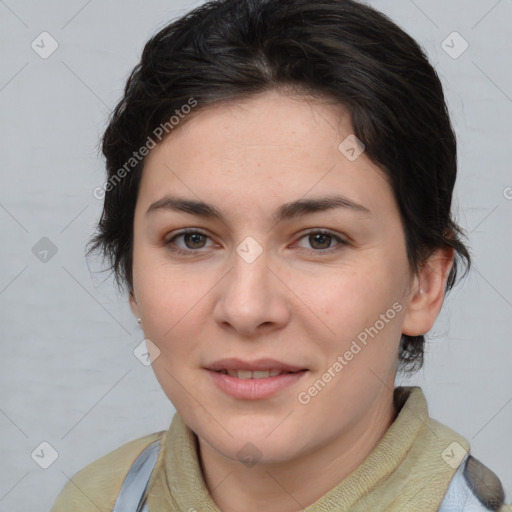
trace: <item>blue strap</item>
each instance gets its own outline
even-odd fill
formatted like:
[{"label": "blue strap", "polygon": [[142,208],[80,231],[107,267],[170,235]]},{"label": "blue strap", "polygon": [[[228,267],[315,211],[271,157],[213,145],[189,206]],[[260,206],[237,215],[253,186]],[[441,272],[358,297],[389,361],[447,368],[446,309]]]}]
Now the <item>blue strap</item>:
[{"label": "blue strap", "polygon": [[145,502],[145,492],[151,475],[157,461],[160,445],[160,440],[156,440],[147,446],[136,459],[132,465],[125,478],[117,498],[112,512],[148,512],[147,504]]}]

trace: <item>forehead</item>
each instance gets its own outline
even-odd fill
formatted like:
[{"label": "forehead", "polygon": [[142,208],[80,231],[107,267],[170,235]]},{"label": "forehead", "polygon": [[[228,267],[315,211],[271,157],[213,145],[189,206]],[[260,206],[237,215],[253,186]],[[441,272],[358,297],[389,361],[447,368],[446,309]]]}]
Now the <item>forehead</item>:
[{"label": "forehead", "polygon": [[273,90],[252,97],[247,100],[221,104],[196,112],[149,153],[145,162],[139,197],[148,205],[160,199],[166,194],[180,194],[190,198],[207,198],[216,204],[237,199],[240,206],[256,203],[268,211],[269,203],[275,203],[275,207],[297,198],[317,195],[326,196],[336,192],[366,206],[393,201],[392,192],[382,171],[363,153],[357,159],[351,159],[339,144],[354,136],[349,114],[343,106],[303,97],[292,97]]},{"label": "forehead", "polygon": [[[314,97],[304,94],[292,94],[274,90],[270,90],[245,99],[225,102],[201,109],[200,106],[188,116],[184,116],[184,122],[177,126],[161,146],[172,145],[171,139],[183,141],[203,135],[202,145],[207,146],[218,144],[224,150],[259,150],[263,147],[287,146],[299,149],[305,145],[312,146],[323,140],[326,145],[336,141],[337,136],[345,136],[352,133],[350,114],[344,106],[322,97]],[[329,139],[324,139],[329,133]]]}]

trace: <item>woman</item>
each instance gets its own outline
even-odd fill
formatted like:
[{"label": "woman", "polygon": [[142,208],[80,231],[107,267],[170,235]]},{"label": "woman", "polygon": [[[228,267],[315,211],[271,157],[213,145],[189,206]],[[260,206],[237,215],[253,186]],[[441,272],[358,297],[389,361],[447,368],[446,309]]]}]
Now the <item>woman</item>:
[{"label": "woman", "polygon": [[424,337],[434,323],[462,265],[469,269],[470,257],[450,210],[456,171],[456,144],[439,79],[416,42],[381,13],[351,0],[222,0],[209,2],[161,30],[147,44],[102,139],[109,177],[97,194],[104,197],[104,210],[90,250],[100,249],[109,261],[119,284],[127,287],[130,303],[147,340],[148,356],[161,387],[177,410],[169,429],[130,442],[78,472],[58,496],[52,512],[102,510],[265,512],[319,511],[509,511],[499,477],[471,455],[468,440],[430,417],[420,387],[394,387],[396,372],[412,373],[422,366]]}]

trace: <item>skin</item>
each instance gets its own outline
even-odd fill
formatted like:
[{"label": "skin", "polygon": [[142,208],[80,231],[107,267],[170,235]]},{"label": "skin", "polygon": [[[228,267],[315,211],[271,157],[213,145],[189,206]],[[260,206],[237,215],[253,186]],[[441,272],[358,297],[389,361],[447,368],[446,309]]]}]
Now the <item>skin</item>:
[{"label": "skin", "polygon": [[[337,147],[352,131],[350,117],[342,106],[272,90],[243,101],[220,105],[193,114],[147,156],[134,217],[133,290],[129,301],[134,314],[142,319],[144,333],[161,351],[153,363],[156,378],[184,421],[198,436],[201,465],[205,481],[218,507],[225,512],[246,511],[293,512],[312,504],[356,469],[378,443],[397,415],[392,402],[400,336],[424,334],[431,328],[443,304],[445,283],[453,261],[453,249],[437,250],[418,273],[412,273],[407,260],[404,233],[393,192],[382,171],[363,154],[351,162]],[[225,394],[215,386],[204,365],[228,356],[251,360],[269,356],[310,370],[300,381],[265,400],[239,400]],[[306,406],[298,402],[298,394],[314,384],[366,327],[372,326],[396,301],[403,307]],[[371,210],[367,215],[345,208],[316,212],[276,224],[272,216],[277,207],[292,200],[341,194]],[[145,214],[151,204],[168,194],[213,204],[224,214],[225,222],[162,208]],[[235,251],[247,236],[253,237],[264,252],[250,264]],[[256,466],[242,464],[237,453],[250,441],[262,455]],[[207,237],[180,237],[165,246],[183,228],[199,228]],[[323,239],[308,236],[316,230],[329,230],[335,237]],[[171,247],[189,252],[183,256],[172,251]]]}]

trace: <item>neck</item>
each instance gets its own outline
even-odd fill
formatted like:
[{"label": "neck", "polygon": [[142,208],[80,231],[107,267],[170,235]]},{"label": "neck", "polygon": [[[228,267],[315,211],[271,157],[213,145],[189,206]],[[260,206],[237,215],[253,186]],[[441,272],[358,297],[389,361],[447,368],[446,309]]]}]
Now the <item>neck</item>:
[{"label": "neck", "polygon": [[269,512],[294,512],[302,510],[314,503],[336,486],[357,468],[377,445],[395,419],[397,414],[393,402],[393,389],[383,385],[382,393],[376,399],[373,406],[359,421],[330,442],[294,459],[272,464],[258,464],[250,467],[223,457],[202,439],[198,437],[201,466],[207,487],[214,501],[222,512],[258,512],[262,510]]}]

